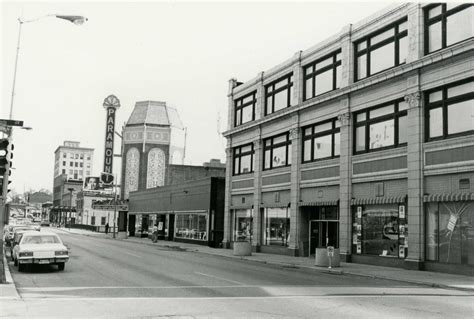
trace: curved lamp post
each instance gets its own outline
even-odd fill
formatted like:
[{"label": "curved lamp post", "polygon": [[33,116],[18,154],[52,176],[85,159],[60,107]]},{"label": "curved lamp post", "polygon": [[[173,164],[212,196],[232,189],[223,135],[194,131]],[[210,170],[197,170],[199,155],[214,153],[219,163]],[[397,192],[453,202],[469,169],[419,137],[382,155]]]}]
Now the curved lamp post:
[{"label": "curved lamp post", "polygon": [[68,21],[77,25],[81,25],[88,20],[86,17],[82,16],[68,15],[64,15],[51,14],[43,16],[33,19],[27,20],[23,20],[20,18],[18,18],[19,26],[18,38],[17,43],[17,49],[16,54],[14,71],[12,89],[11,102],[10,106],[9,119],[12,119],[13,114],[13,110],[15,91],[16,78],[18,61],[19,54],[20,48],[21,32],[21,28],[24,23],[29,23],[37,21],[45,18],[52,17]]}]

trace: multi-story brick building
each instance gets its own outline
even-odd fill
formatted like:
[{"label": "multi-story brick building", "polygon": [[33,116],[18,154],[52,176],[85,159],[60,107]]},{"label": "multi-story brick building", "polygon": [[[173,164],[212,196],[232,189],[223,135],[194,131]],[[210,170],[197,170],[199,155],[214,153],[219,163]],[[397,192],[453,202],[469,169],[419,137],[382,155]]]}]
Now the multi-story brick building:
[{"label": "multi-story brick building", "polygon": [[358,23],[346,26],[337,34],[307,50],[298,52],[288,60],[244,83],[230,80],[227,140],[227,158],[224,244],[228,247],[235,241],[249,239],[256,251],[309,256],[316,249],[330,245],[339,249],[341,259],[346,261],[455,272],[472,273],[474,262],[474,73],[473,5],[469,4],[396,4]]}]

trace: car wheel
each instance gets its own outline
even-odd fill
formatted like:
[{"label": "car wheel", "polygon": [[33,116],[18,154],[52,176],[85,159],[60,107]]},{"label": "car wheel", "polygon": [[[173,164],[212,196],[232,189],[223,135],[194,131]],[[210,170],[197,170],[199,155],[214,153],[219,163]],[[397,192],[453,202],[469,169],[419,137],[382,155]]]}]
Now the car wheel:
[{"label": "car wheel", "polygon": [[58,270],[63,271],[65,268],[65,263],[58,263]]},{"label": "car wheel", "polygon": [[24,271],[25,265],[17,262],[18,266],[18,271],[20,272]]}]

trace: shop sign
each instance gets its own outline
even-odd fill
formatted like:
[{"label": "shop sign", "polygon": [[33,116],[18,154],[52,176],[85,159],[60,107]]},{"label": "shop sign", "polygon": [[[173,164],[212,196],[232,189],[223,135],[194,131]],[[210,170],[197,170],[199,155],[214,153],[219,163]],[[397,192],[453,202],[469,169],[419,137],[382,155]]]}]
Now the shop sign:
[{"label": "shop sign", "polygon": [[405,207],[404,205],[400,205],[399,208],[399,218],[405,218]]},{"label": "shop sign", "polygon": [[115,123],[115,115],[116,111],[120,106],[120,102],[117,97],[113,95],[109,95],[104,101],[103,105],[106,110],[106,130],[105,139],[104,162],[104,166],[103,173],[113,174],[113,153],[114,145]]},{"label": "shop sign", "polygon": [[449,221],[448,222],[447,229],[452,232],[454,229],[457,222],[457,216],[455,215],[450,215]]},{"label": "shop sign", "polygon": [[161,231],[163,230],[163,223],[161,220],[158,224],[158,230]]},{"label": "shop sign", "polygon": [[357,218],[362,218],[362,208],[363,207],[359,206],[357,208]]},{"label": "shop sign", "polygon": [[359,243],[357,246],[357,254],[361,254],[361,246]]},{"label": "shop sign", "polygon": [[404,258],[405,258],[405,247],[402,245],[400,245],[399,248],[399,257]]}]

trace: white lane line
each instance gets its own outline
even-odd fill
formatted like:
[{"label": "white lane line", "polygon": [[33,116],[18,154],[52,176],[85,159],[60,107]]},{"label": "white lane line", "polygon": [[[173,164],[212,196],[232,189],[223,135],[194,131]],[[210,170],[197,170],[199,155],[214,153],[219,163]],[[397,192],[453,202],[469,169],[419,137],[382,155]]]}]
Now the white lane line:
[{"label": "white lane line", "polygon": [[142,258],[144,257],[137,255],[127,252],[124,252],[125,254],[133,256],[137,258],[143,259]]},{"label": "white lane line", "polygon": [[245,284],[237,281],[231,280],[224,278],[212,275],[202,273],[198,272],[195,272],[195,274],[197,274],[208,277],[212,278],[229,282],[234,283],[238,285],[245,286]]}]

